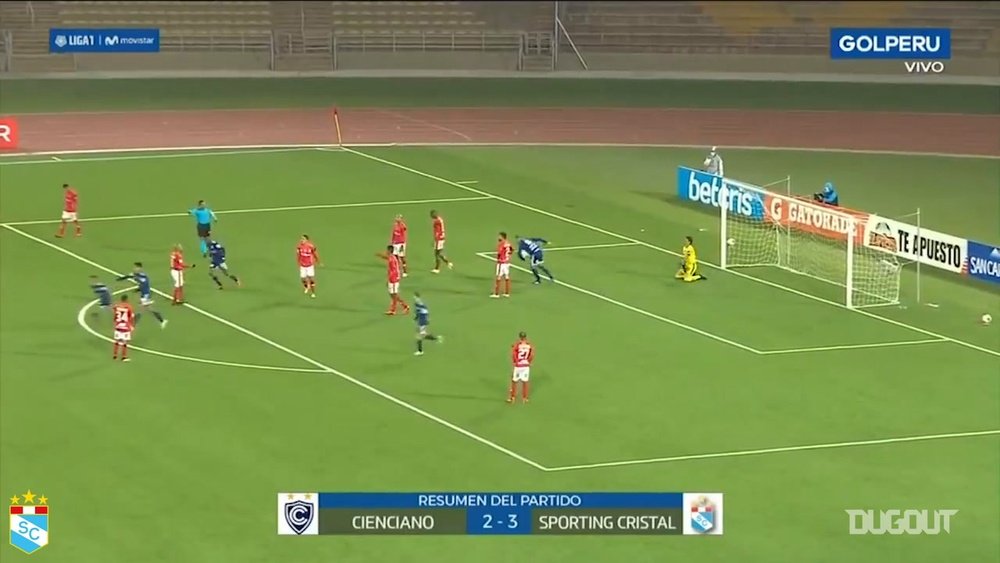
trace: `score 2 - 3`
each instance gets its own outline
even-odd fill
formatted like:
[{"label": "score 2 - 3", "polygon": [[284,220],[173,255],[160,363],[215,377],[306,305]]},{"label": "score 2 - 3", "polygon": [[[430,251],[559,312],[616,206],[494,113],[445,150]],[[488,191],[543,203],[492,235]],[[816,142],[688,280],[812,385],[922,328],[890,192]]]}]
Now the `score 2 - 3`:
[{"label": "score 2 - 3", "polygon": [[496,508],[467,508],[467,534],[474,535],[518,535],[531,533],[531,510],[508,507],[500,507]]}]

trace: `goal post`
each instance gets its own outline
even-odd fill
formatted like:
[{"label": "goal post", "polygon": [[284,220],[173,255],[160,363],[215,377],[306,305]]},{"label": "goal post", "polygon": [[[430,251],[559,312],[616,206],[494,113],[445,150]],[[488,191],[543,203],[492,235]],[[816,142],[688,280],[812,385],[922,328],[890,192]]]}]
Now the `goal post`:
[{"label": "goal post", "polygon": [[872,307],[899,304],[901,271],[902,265],[894,253],[865,243],[867,215],[820,204],[806,198],[790,195],[790,186],[781,186],[790,179],[769,184],[768,190],[742,183],[729,182],[730,190],[740,190],[741,193],[728,192],[720,200],[720,261],[722,269],[770,267],[776,268],[841,288],[843,304],[850,308]]}]

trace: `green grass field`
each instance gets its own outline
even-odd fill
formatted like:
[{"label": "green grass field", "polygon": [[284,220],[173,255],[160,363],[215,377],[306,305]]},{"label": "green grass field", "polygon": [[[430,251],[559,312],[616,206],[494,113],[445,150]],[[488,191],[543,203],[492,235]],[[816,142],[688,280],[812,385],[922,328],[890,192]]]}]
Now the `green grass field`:
[{"label": "green grass field", "polygon": [[[995,290],[924,272],[921,293],[939,308],[914,304],[912,273],[902,291],[907,308],[885,308],[868,315],[839,307],[836,288],[783,272],[722,272],[707,266],[708,283],[680,284],[671,279],[683,235],[694,233],[704,261],[717,264],[717,216],[675,202],[672,170],[701,155],[674,149],[576,148],[395,148],[347,152],[295,150],[216,154],[79,155],[56,161],[0,161],[0,300],[0,373],[0,491],[9,496],[29,488],[50,498],[54,536],[39,561],[179,561],[646,561],[666,557],[707,561],[993,561],[999,549],[1000,453],[995,434],[903,442],[894,439],[998,429],[997,329],[975,323],[984,311],[999,315]],[[724,538],[292,538],[275,536],[274,493],[293,490],[346,491],[492,490],[723,491],[727,498]],[[929,228],[992,241],[998,233],[996,189],[966,190],[942,206],[940,184],[982,185],[998,174],[996,160],[733,151],[726,164],[760,183],[789,174],[810,186],[835,169],[853,207],[903,214],[909,204],[931,209]],[[167,255],[177,241],[196,254],[194,227],[183,211],[204,197],[221,213],[216,232],[246,287],[217,291],[202,267],[189,273],[187,308],[158,303],[171,324],[162,332],[149,318],[140,322],[131,364],[112,363],[110,356],[109,323],[89,317],[87,276],[96,272],[108,281],[137,259],[146,263],[156,289],[168,291]],[[385,317],[384,265],[375,257],[397,212],[409,220],[411,273],[403,292],[422,291],[445,342],[414,358],[412,320]],[[488,300],[493,268],[486,257],[500,230],[552,239],[548,263],[562,284],[530,285],[527,273],[517,272],[512,300]],[[959,508],[950,536],[855,537],[847,534],[846,508]],[[525,329],[538,347],[532,404],[506,406],[509,344]],[[55,240],[52,220],[64,180],[81,188],[85,237]],[[297,281],[293,247],[300,233],[310,233],[323,255],[317,300],[305,298]],[[445,215],[454,270],[431,275],[430,209]],[[891,180],[919,194],[904,204],[879,186]],[[20,556],[5,547],[3,561]]]}]

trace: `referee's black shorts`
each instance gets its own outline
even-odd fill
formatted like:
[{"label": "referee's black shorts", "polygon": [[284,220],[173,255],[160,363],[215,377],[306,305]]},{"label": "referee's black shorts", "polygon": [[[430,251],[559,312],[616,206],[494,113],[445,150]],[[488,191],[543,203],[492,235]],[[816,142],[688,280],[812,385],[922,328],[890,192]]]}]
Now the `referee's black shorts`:
[{"label": "referee's black shorts", "polygon": [[210,236],[211,230],[211,224],[197,224],[197,231],[198,237],[202,238],[206,238]]}]

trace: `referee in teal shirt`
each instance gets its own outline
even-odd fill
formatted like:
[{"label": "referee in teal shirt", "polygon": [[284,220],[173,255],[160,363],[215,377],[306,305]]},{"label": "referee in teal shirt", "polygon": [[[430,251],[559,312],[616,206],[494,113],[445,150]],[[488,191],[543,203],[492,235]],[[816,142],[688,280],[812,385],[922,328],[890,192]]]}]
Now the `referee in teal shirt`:
[{"label": "referee in teal shirt", "polygon": [[209,238],[211,234],[212,223],[217,221],[217,217],[211,209],[207,207],[204,200],[199,200],[196,208],[190,210],[190,214],[195,218],[197,225],[197,235],[200,240],[200,249],[203,256],[207,256]]}]

